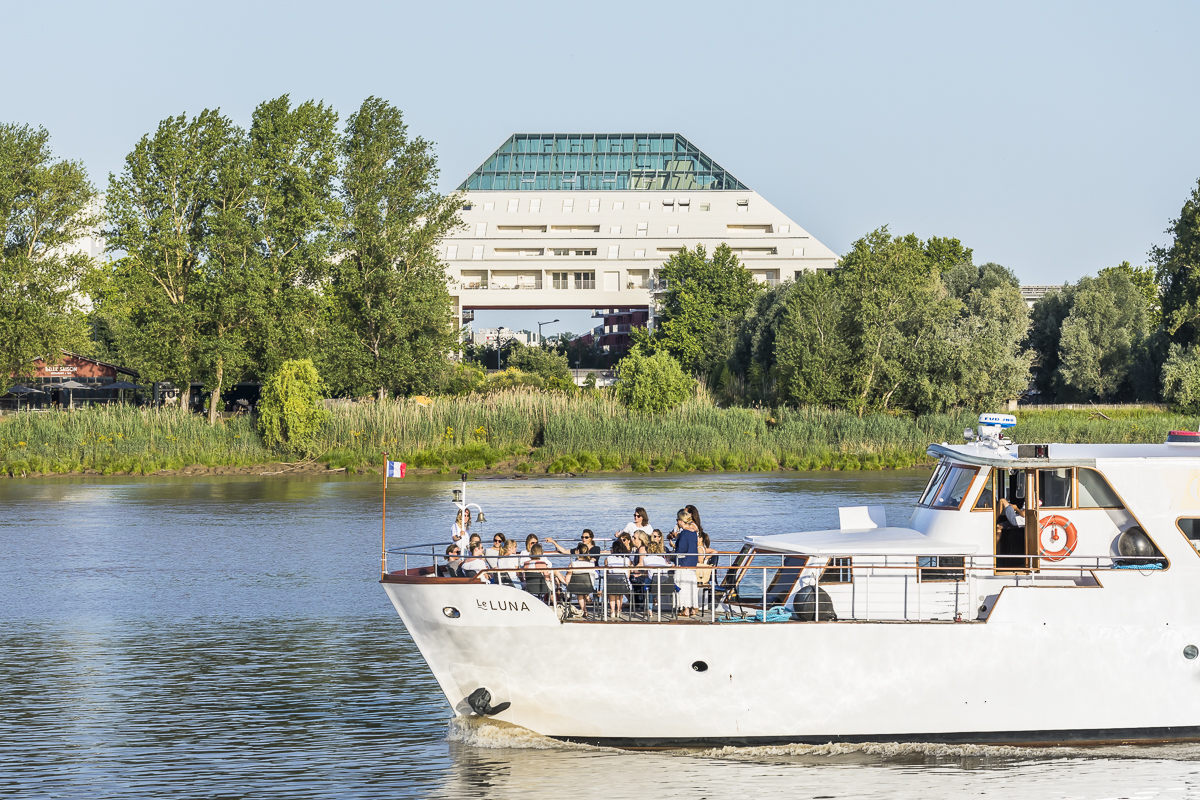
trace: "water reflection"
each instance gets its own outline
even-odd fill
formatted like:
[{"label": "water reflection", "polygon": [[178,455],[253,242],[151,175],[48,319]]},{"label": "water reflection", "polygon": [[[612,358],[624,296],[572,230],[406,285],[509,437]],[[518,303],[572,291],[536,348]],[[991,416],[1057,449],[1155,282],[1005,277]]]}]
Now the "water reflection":
[{"label": "water reflection", "polygon": [[[219,478],[192,479],[68,479],[0,484],[0,698],[0,795],[112,797],[184,796],[405,797],[711,797],[752,794],[756,797],[956,797],[967,793],[1017,797],[1193,796],[1200,752],[1194,745],[1029,752],[1011,748],[879,747],[766,748],[648,754],[566,746],[502,726],[449,727],[447,704],[377,584],[379,482],[357,478]],[[473,482],[468,492],[489,511],[484,532],[559,534],[565,543],[585,525],[605,535],[624,525],[636,505],[647,506],[656,524],[665,524],[684,503],[696,503],[713,533],[775,532],[837,525],[837,505],[883,501],[893,521],[902,521],[927,472],[830,475],[615,477]],[[397,543],[444,539],[449,529],[449,482],[405,480],[389,491],[389,539]]]}]

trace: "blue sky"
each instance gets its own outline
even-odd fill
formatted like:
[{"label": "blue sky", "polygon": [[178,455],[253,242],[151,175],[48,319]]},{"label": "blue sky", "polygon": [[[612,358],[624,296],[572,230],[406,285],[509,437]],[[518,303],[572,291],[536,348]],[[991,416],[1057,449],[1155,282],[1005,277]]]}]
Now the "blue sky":
[{"label": "blue sky", "polygon": [[[1200,175],[1200,112],[1195,81],[1200,72],[1200,3],[587,3],[523,4],[338,2],[77,3],[0,1],[6,36],[0,76],[0,121],[45,125],[58,155],[82,160],[101,189],[136,140],[166,116],[216,106],[243,125],[258,102],[280,95],[325,100],[345,118],[370,94],[382,97],[404,110],[411,131],[437,143],[444,189],[451,190],[513,131],[679,131],[839,254],[866,232],[886,223],[894,233],[956,236],[975,249],[976,262],[995,261],[1012,268],[1024,283],[1062,283],[1125,260],[1142,265]],[[485,319],[489,324],[528,325],[536,312]],[[567,327],[579,331],[591,324],[582,314]]]}]

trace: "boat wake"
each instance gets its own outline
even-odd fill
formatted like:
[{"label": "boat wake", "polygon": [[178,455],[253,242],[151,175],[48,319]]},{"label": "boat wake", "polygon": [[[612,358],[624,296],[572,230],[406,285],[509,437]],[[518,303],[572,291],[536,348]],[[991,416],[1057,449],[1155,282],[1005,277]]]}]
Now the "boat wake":
[{"label": "boat wake", "polygon": [[816,745],[799,744],[749,747],[730,746],[691,752],[696,757],[728,760],[759,761],[802,758],[823,758],[858,755],[886,759],[904,759],[918,757],[929,759],[960,759],[967,758],[1004,760],[1036,758],[1040,759],[1080,755],[1082,751],[1072,748],[1033,748],[997,745],[918,743],[830,743]]},{"label": "boat wake", "polygon": [[489,749],[535,749],[540,750],[563,749],[586,749],[590,750],[603,749],[558,740],[547,737],[520,726],[502,721],[477,717],[455,717],[450,720],[446,740],[475,747]]}]

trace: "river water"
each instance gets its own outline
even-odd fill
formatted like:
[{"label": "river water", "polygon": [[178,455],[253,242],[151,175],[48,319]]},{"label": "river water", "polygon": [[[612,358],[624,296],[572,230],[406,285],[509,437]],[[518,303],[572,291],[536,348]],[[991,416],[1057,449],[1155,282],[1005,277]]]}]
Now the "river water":
[{"label": "river water", "polygon": [[[817,797],[957,798],[962,796],[1076,798],[1200,797],[1200,745],[1038,750],[1016,748],[879,745],[631,752],[558,744],[514,727],[452,723],[448,706],[378,584],[380,481],[369,477],[268,477],[0,480],[0,796],[29,798],[256,797],[620,798]],[[634,505],[645,505],[654,524],[664,526],[683,503],[699,506],[707,529],[721,538],[836,526],[838,505],[884,504],[893,523],[903,524],[928,472],[545,478],[470,482],[468,499],[486,508],[485,540],[493,533],[557,535],[568,545],[585,525],[605,536],[631,520]],[[388,485],[389,545],[446,540],[452,519],[449,480],[405,479]]]}]

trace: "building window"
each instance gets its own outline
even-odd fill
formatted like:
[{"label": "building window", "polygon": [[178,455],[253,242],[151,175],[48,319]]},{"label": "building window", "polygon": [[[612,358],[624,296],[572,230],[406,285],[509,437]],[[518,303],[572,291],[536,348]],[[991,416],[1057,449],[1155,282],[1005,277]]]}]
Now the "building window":
[{"label": "building window", "polygon": [[598,252],[597,248],[587,249],[573,250],[572,254],[576,256],[596,256]]},{"label": "building window", "polygon": [[495,202],[484,202],[484,211],[493,211],[495,206]]},{"label": "building window", "polygon": [[514,213],[518,211],[519,203],[519,199],[508,199],[507,212],[510,213]]},{"label": "building window", "polygon": [[595,271],[589,272],[574,272],[574,289],[595,289]]},{"label": "building window", "polygon": [[541,198],[534,198],[530,200],[529,212],[534,213],[539,213],[541,205]]},{"label": "building window", "polygon": [[457,245],[448,245],[446,252],[446,256],[447,260],[452,260],[457,259],[458,247]]},{"label": "building window", "polygon": [[646,237],[648,234],[648,222],[637,222],[636,237]]},{"label": "building window", "polygon": [[736,212],[744,212],[748,211],[748,199],[738,199],[737,203]]},{"label": "building window", "polygon": [[690,209],[690,199],[684,198],[677,201],[678,211],[681,213],[687,213]]},{"label": "building window", "polygon": [[553,289],[569,289],[569,273],[563,272],[553,272],[552,275]]},{"label": "building window", "polygon": [[563,200],[563,205],[562,209],[564,213],[570,213],[573,211],[574,199],[572,198],[568,198]]},{"label": "building window", "polygon": [[477,245],[472,247],[472,260],[483,260],[483,251],[484,249],[482,245]]},{"label": "building window", "polygon": [[699,210],[705,212],[710,211],[711,205],[708,203],[704,203],[699,205]]},{"label": "building window", "polygon": [[646,255],[646,249],[636,249],[634,253],[634,258],[644,258]]},{"label": "building window", "polygon": [[663,211],[666,213],[671,213],[674,209],[674,199],[664,199],[662,202]]},{"label": "building window", "polygon": [[487,230],[487,222],[476,223],[475,233],[475,237],[485,237]]},{"label": "building window", "polygon": [[794,280],[797,281],[801,280],[801,279],[804,274],[804,270],[798,270],[794,272]]},{"label": "building window", "polygon": [[667,235],[677,235],[679,231],[679,225],[667,225]]},{"label": "building window", "polygon": [[570,250],[566,249],[554,248],[553,252],[555,256],[570,256]]},{"label": "building window", "polygon": [[621,226],[610,226],[610,235],[620,235],[622,230]]},{"label": "building window", "polygon": [[784,234],[790,233],[791,225],[779,225],[778,228],[778,232]]},{"label": "building window", "polygon": [[589,200],[589,212],[594,213],[599,211],[600,202],[600,198],[594,198]]},{"label": "building window", "polygon": [[793,248],[792,252],[794,257],[802,257],[805,255],[805,251],[803,247],[799,248]]},{"label": "building window", "polygon": [[639,210],[649,210],[650,206],[650,201],[641,201],[639,204]]},{"label": "building window", "polygon": [[624,205],[623,201],[614,201],[612,208],[617,211],[622,210]]},{"label": "building window", "polygon": [[617,259],[619,251],[619,245],[611,245],[608,249],[608,259]]}]

